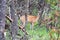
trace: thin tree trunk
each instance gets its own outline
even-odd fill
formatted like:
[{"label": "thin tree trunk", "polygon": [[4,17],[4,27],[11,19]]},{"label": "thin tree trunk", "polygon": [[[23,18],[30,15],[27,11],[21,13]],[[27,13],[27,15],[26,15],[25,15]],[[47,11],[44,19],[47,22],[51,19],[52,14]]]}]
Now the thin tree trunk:
[{"label": "thin tree trunk", "polygon": [[10,7],[11,13],[11,17],[13,20],[13,22],[11,24],[11,28],[12,36],[12,40],[16,40],[16,36],[18,28],[17,24],[19,23],[17,22],[18,20],[17,16],[15,12],[15,11],[14,7],[15,9],[14,0],[12,0],[11,3]]},{"label": "thin tree trunk", "polygon": [[5,23],[5,14],[6,4],[6,0],[0,0],[0,40],[5,40],[4,35]]},{"label": "thin tree trunk", "polygon": [[[25,0],[26,5],[25,3],[26,7],[25,5],[26,8],[25,19],[25,26],[24,25],[25,28],[24,27],[25,31],[26,31],[25,27],[26,28],[27,25],[27,15],[29,12],[29,7],[28,9],[29,5],[29,0]],[[24,33],[23,39],[19,39],[22,40],[28,40],[27,37],[26,33],[25,35]]]},{"label": "thin tree trunk", "polygon": [[42,9],[44,9],[44,5],[45,1],[43,0],[38,0],[39,7],[40,15],[38,22],[39,22],[39,26],[40,26],[42,19],[42,15],[44,10]]}]

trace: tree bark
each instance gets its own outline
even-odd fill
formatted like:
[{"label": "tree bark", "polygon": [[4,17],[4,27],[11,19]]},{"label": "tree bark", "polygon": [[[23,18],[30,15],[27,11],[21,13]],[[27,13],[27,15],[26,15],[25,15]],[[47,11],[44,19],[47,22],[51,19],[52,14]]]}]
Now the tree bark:
[{"label": "tree bark", "polygon": [[39,23],[39,27],[41,25],[42,17],[43,12],[44,10],[44,6],[45,0],[38,0],[38,6],[39,4],[38,8],[40,9],[37,9],[41,12],[39,14],[40,16],[38,21]]},{"label": "tree bark", "polygon": [[6,4],[6,0],[0,0],[0,40],[5,40],[4,35],[5,23],[5,14]]},{"label": "tree bark", "polygon": [[15,11],[14,7],[15,9],[14,0],[11,1],[10,9],[11,11],[10,10],[11,14],[11,19],[13,19],[13,22],[11,24],[11,28],[12,36],[12,40],[16,40],[16,36],[18,28],[17,23],[18,25],[18,21],[17,14],[16,15]]}]

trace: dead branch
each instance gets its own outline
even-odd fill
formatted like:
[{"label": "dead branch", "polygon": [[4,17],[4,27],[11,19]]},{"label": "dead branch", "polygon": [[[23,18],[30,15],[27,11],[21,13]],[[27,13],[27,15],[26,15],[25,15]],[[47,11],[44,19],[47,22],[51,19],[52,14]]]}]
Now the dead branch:
[{"label": "dead branch", "polygon": [[13,22],[13,18],[12,20],[9,16],[5,15],[6,18],[11,22]]},{"label": "dead branch", "polygon": [[28,35],[28,34],[25,29],[24,26],[20,25],[19,28],[20,29],[27,35]]}]

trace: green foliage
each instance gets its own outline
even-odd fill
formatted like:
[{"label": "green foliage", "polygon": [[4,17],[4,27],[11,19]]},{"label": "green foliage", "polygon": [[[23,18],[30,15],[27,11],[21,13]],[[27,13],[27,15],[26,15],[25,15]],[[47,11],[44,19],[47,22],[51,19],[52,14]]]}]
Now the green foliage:
[{"label": "green foliage", "polygon": [[58,0],[46,0],[47,3],[50,4],[51,8],[53,9],[57,9],[59,7],[56,7],[56,5],[58,2]]},{"label": "green foliage", "polygon": [[[50,40],[49,32],[46,31],[46,26],[42,24],[44,26],[40,26],[36,25],[39,23],[37,22],[36,22],[33,28],[33,30],[30,29],[30,23],[27,24],[26,29],[27,33],[29,34],[28,37],[29,40]],[[49,12],[49,16],[47,17],[54,19],[55,15],[54,17],[55,11],[56,10],[60,10],[60,8],[59,8],[56,6],[55,6],[57,2],[57,0],[46,0],[46,2],[50,4],[52,9],[54,9]],[[33,15],[37,15],[38,11],[38,10],[35,6],[33,9],[33,13],[32,11]],[[25,34],[22,32],[23,31],[19,29],[18,31],[18,35],[19,33],[21,37],[22,36]],[[54,32],[52,32],[52,34],[53,38],[57,39],[57,34]],[[11,38],[9,38],[9,32],[7,30],[6,40],[10,40],[9,39],[11,40]],[[60,27],[60,17],[58,17],[58,20],[57,27]],[[18,25],[20,25],[20,20],[18,20]],[[7,19],[7,23],[11,23],[8,21]],[[52,24],[55,24],[53,20]],[[51,30],[50,29],[50,31],[51,31]]]},{"label": "green foliage", "polygon": [[7,31],[6,34],[7,34],[5,38],[7,39],[5,40],[12,40],[10,33],[10,31],[6,30]]},{"label": "green foliage", "polygon": [[37,15],[38,11],[37,8],[34,8],[32,12],[34,14],[32,15]]},{"label": "green foliage", "polygon": [[[44,25],[40,27],[40,26],[37,25],[37,22],[34,26],[34,29],[32,31],[30,28],[30,23],[28,23],[27,27],[26,25],[26,30],[28,34],[28,40],[50,40],[49,34],[50,33],[46,31],[46,27]],[[20,34],[20,36],[20,37],[24,35],[24,34],[19,28],[18,33],[19,34]],[[10,38],[12,37],[9,37],[9,32],[7,31],[8,36],[7,34],[6,37],[7,35],[6,39],[9,40],[9,39],[12,40]],[[55,33],[54,33],[52,33],[53,38],[55,38],[56,40],[57,36]],[[19,35],[18,35],[18,36],[19,36]]]}]

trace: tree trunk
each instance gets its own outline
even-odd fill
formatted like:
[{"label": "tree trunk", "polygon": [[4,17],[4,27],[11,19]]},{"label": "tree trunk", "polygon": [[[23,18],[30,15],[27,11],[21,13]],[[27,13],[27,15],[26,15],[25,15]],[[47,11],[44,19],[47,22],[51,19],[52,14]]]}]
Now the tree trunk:
[{"label": "tree trunk", "polygon": [[6,4],[6,0],[0,0],[0,40],[5,40],[4,35],[5,23],[5,14]]},{"label": "tree trunk", "polygon": [[18,25],[18,21],[17,14],[16,15],[15,11],[14,7],[15,9],[14,0],[12,0],[11,3],[10,7],[11,13],[11,17],[13,20],[13,22],[11,24],[11,28],[12,36],[12,40],[16,40],[16,36],[18,28],[17,23]]},{"label": "tree trunk", "polygon": [[39,27],[41,25],[42,17],[42,16],[44,9],[44,5],[45,1],[43,0],[38,0],[39,9],[38,9],[40,12],[40,16],[38,21],[39,23]]}]

